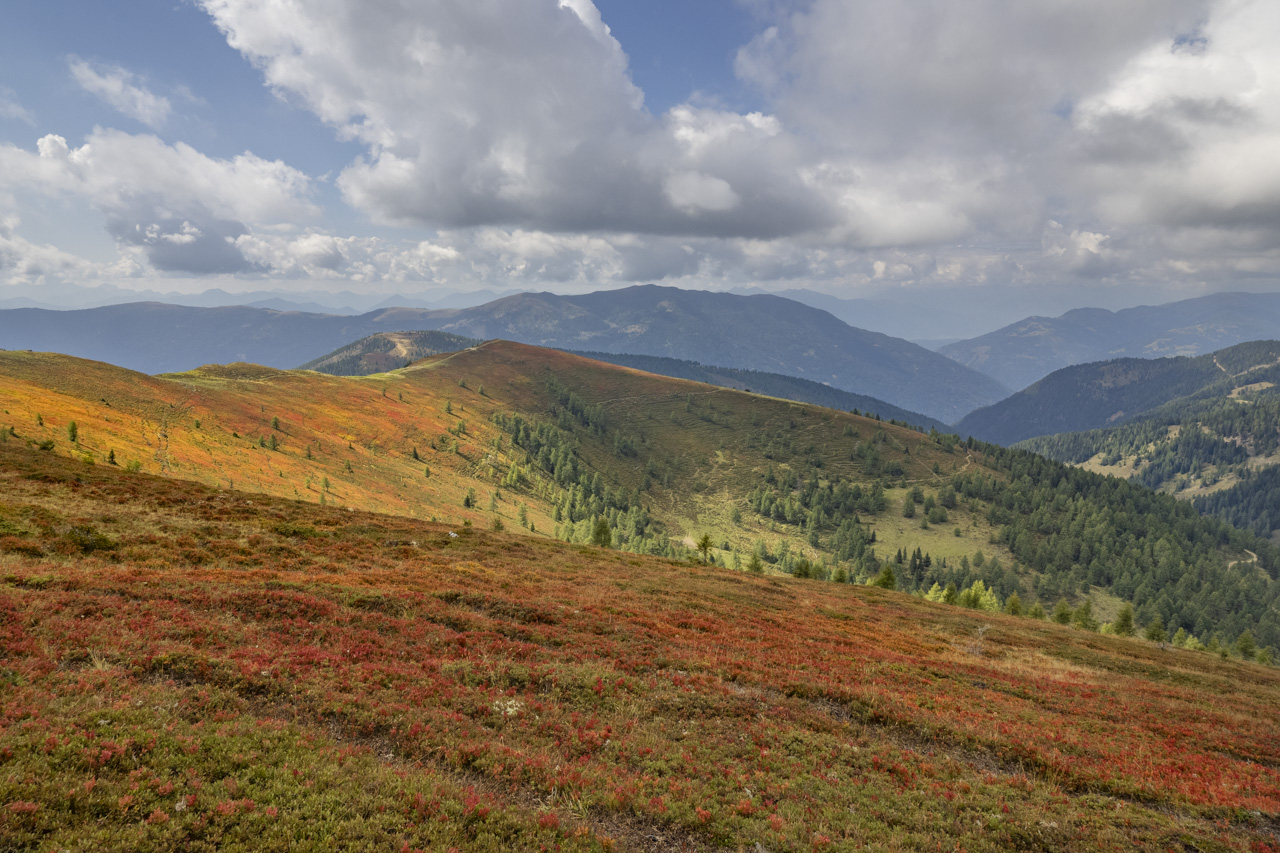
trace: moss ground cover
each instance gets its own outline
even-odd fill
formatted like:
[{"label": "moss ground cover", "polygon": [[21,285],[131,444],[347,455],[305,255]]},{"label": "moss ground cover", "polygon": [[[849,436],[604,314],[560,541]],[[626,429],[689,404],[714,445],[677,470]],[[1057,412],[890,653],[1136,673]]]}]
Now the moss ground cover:
[{"label": "moss ground cover", "polygon": [[0,575],[0,849],[62,849],[671,849],[1163,849],[1276,850],[1280,794],[1280,674],[1270,668],[993,614],[979,614],[876,589],[765,577],[593,548],[225,491],[79,463],[10,443],[0,446],[0,514],[9,529]]}]

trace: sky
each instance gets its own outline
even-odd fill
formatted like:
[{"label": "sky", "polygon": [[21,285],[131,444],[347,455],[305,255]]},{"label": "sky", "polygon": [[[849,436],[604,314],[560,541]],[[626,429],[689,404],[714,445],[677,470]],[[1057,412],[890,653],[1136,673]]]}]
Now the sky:
[{"label": "sky", "polygon": [[574,293],[648,282],[703,289],[809,289],[838,296],[1056,307],[1158,303],[1219,290],[1280,290],[1280,5],[1271,0],[910,0],[318,0],[138,0],[110,4],[75,0],[10,0],[0,12],[0,299],[83,286],[191,293],[207,290],[426,295],[452,291],[526,289]]}]

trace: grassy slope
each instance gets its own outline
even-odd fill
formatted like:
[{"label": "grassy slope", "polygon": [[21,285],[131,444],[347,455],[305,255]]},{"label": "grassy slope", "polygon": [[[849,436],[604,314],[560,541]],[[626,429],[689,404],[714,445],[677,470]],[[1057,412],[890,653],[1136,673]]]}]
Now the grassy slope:
[{"label": "grassy slope", "polygon": [[[903,519],[904,485],[919,485],[932,495],[957,472],[987,471],[981,451],[946,447],[929,436],[841,412],[608,366],[567,353],[494,341],[475,348],[433,357],[391,374],[346,378],[244,365],[218,366],[162,377],[148,377],[102,364],[45,354],[0,353],[0,405],[21,440],[54,441],[56,452],[104,460],[113,448],[120,464],[137,461],[143,471],[313,502],[487,528],[496,520],[517,530],[522,509],[540,535],[556,531],[555,512],[565,493],[492,423],[490,416],[509,412],[549,419],[565,408],[546,387],[550,375],[604,412],[613,432],[601,438],[576,427],[573,437],[586,472],[600,472],[608,488],[634,492],[656,476],[639,498],[673,541],[689,548],[706,533],[714,543],[711,555],[726,565],[744,565],[756,544],[831,564],[834,534],[829,524],[815,549],[802,526],[765,519],[748,506],[748,497],[771,469],[858,483],[889,481],[887,510],[861,519],[876,534],[875,552],[883,559],[919,548],[952,566],[980,551],[1021,575],[1023,601],[1032,599],[1031,570],[1018,567],[1007,545],[994,543],[985,502],[960,500],[946,522],[923,528],[920,519]],[[874,447],[898,473],[871,473],[858,447]],[[620,433],[636,439],[637,455],[619,457],[612,436]],[[1076,578],[1041,602],[1049,610],[1059,594],[1075,598],[1084,578]],[[518,488],[502,485],[513,465],[524,471]],[[1247,558],[1246,553],[1224,546],[1222,564]],[[65,431],[71,419],[78,423],[78,443],[72,446]],[[276,452],[258,445],[272,437],[279,443]],[[469,489],[475,491],[475,506],[462,507]],[[1236,624],[1223,640],[1229,644],[1243,627]],[[1219,572],[1225,595],[1233,578]],[[1261,644],[1275,644],[1271,634],[1258,633]]]},{"label": "grassy slope", "polygon": [[539,849],[899,849],[1157,849],[1276,850],[1280,794],[1280,674],[1271,669],[1033,622],[936,605],[877,589],[771,579],[517,536],[464,530],[454,539],[442,525],[220,490],[75,462],[9,442],[0,444],[0,515],[10,536],[0,567],[0,847],[17,850]]},{"label": "grassy slope", "polygon": [[[0,426],[14,425],[20,439],[55,440],[55,452],[104,460],[113,448],[120,466],[136,460],[141,470],[226,487],[385,512],[489,526],[490,495],[501,492],[496,515],[511,527],[523,502],[537,532],[552,533],[553,492],[541,478],[515,492],[498,488],[503,474],[523,457],[488,419],[495,411],[547,417],[558,405],[548,396],[542,375],[552,373],[643,441],[638,457],[620,460],[607,446],[584,440],[580,454],[615,483],[634,490],[642,484],[647,460],[656,459],[671,476],[671,486],[655,485],[645,500],[677,540],[690,540],[707,532],[741,550],[760,538],[774,550],[785,539],[812,553],[795,528],[768,524],[748,511],[741,526],[730,523],[730,514],[772,464],[781,469],[785,460],[764,458],[765,440],[784,439],[796,449],[825,460],[824,472],[866,481],[850,450],[880,431],[891,440],[883,445],[885,457],[902,461],[907,480],[935,486],[979,459],[945,452],[920,433],[845,413],[607,365],[560,352],[504,342],[492,342],[471,350],[431,357],[405,370],[365,377],[339,377],[247,365],[211,366],[187,373],[149,377],[104,364],[51,354],[0,351]],[[891,510],[878,532],[880,554],[927,544],[919,531]],[[964,527],[966,551],[1003,552],[987,543],[987,529],[961,511],[957,526]],[[456,454],[447,448],[460,421],[467,425]],[[478,507],[463,509],[463,499],[469,489],[476,489]],[[78,445],[69,443],[66,426],[77,421]],[[258,445],[274,434],[279,444],[275,453]]]},{"label": "grassy slope", "polygon": [[[56,451],[77,456],[87,453],[102,463],[113,449],[120,466],[136,461],[142,470],[227,487],[367,509],[426,517],[439,514],[458,520],[486,521],[486,513],[462,509],[462,499],[489,453],[483,447],[498,434],[472,402],[487,412],[493,403],[453,383],[445,395],[430,387],[412,386],[400,375],[342,379],[314,373],[279,371],[252,365],[211,366],[187,373],[150,377],[102,364],[53,354],[0,353],[0,404],[21,438],[56,441]],[[469,432],[457,437],[458,453],[444,450],[445,440],[456,440],[448,431],[465,419]],[[536,527],[550,529],[549,518],[530,505]],[[65,429],[72,419],[78,423],[78,444],[71,445]],[[274,436],[279,448],[274,452],[258,444]],[[514,516],[514,506],[502,506],[507,515]],[[454,412],[443,411],[447,399]]]},{"label": "grassy slope", "polygon": [[431,355],[458,350],[479,344],[478,340],[436,331],[403,331],[380,333],[363,338],[301,365],[299,369],[313,370],[340,376],[366,375],[390,371]]}]

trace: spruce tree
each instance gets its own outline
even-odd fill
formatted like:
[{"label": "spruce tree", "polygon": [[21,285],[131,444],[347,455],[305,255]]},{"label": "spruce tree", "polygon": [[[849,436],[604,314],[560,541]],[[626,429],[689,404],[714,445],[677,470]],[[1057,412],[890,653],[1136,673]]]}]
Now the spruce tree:
[{"label": "spruce tree", "polygon": [[1131,605],[1126,603],[1121,609],[1115,620],[1112,624],[1112,632],[1119,636],[1132,636],[1135,630],[1134,621],[1133,609]]},{"label": "spruce tree", "polygon": [[1070,623],[1072,618],[1072,609],[1065,599],[1060,598],[1056,604],[1052,612],[1052,617],[1053,621],[1059,624],[1065,625]]},{"label": "spruce tree", "polygon": [[1086,598],[1075,611],[1073,615],[1072,621],[1075,626],[1084,630],[1091,631],[1097,631],[1099,627],[1097,620],[1093,616],[1091,599]]},{"label": "spruce tree", "polygon": [[609,548],[612,544],[612,535],[607,518],[602,516],[596,519],[592,534],[592,544],[596,545],[603,548]]}]

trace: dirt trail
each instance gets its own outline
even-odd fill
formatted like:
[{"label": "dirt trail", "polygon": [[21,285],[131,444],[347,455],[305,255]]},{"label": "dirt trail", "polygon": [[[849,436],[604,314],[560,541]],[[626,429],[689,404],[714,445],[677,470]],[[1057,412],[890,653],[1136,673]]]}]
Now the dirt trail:
[{"label": "dirt trail", "polygon": [[1246,562],[1251,563],[1256,565],[1258,560],[1257,554],[1247,549],[1242,549],[1248,554],[1250,558],[1249,560],[1233,560],[1228,563],[1228,568],[1234,567],[1235,565]]}]

